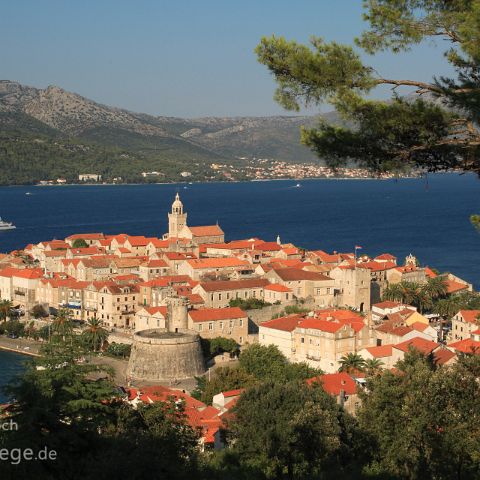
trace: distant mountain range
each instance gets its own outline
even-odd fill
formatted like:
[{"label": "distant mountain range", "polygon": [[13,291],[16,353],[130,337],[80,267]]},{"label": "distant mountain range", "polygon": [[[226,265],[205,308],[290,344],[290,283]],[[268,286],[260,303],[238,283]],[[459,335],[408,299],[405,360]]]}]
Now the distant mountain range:
[{"label": "distant mountain range", "polygon": [[[0,168],[11,168],[13,163],[17,171],[10,175],[0,172],[0,183],[29,183],[28,170],[32,170],[31,181],[39,181],[38,175],[74,175],[88,167],[99,172],[130,176],[143,170],[158,170],[173,174],[185,169],[191,170],[215,162],[239,162],[242,157],[269,158],[301,163],[319,161],[310,150],[300,144],[300,126],[314,126],[317,117],[309,116],[232,117],[211,117],[188,119],[147,115],[100,104],[55,86],[41,90],[3,79],[0,83]],[[335,121],[335,114],[327,114],[330,120]],[[118,158],[129,159],[124,166]],[[58,162],[45,161],[53,156]],[[39,168],[46,162],[51,167]],[[55,167],[55,163],[64,166],[60,168]],[[21,158],[23,149],[26,158]]]}]

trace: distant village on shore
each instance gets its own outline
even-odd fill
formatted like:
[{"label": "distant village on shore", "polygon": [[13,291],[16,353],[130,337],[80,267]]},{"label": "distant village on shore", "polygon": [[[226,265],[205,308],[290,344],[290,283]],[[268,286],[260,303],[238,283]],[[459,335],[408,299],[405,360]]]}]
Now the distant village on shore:
[{"label": "distant village on shore", "polygon": [[38,327],[48,325],[60,310],[67,310],[80,327],[95,318],[110,332],[108,341],[133,345],[124,385],[130,403],[158,401],[171,395],[185,400],[188,420],[203,431],[202,442],[214,448],[222,448],[218,433],[224,415],[241,395],[242,389],[216,393],[212,405],[208,406],[190,396],[186,388],[176,388],[177,384],[210,371],[209,367],[232,361],[228,355],[219,355],[206,365],[202,355],[200,339],[225,338],[236,343],[240,350],[251,344],[274,345],[291,362],[303,362],[324,372],[321,378],[324,388],[353,413],[358,405],[358,392],[364,385],[364,373],[355,369],[338,373],[345,358],[352,354],[377,363],[380,369],[391,369],[412,348],[433,357],[438,364],[452,364],[460,355],[480,352],[480,310],[459,310],[449,317],[401,295],[401,286],[437,286],[436,297],[451,298],[474,293],[472,284],[450,273],[439,273],[432,267],[422,266],[412,253],[401,261],[388,252],[369,257],[358,244],[349,252],[307,251],[280,239],[249,238],[227,241],[220,225],[191,226],[178,192],[168,215],[168,232],[158,237],[131,236],[127,234],[75,233],[62,240],[50,240],[28,245],[23,249],[0,255],[0,300],[8,301],[21,323],[35,322]]},{"label": "distant village on shore", "polygon": [[[250,159],[242,157],[243,165],[235,165],[215,163],[211,163],[208,170],[199,177],[198,172],[182,171],[174,178],[167,177],[162,171],[142,171],[137,178],[144,183],[156,183],[200,181],[256,181],[290,179],[300,180],[305,179],[367,179],[371,178],[380,179],[403,178],[418,177],[419,173],[413,171],[409,173],[387,172],[374,174],[368,168],[348,167],[340,167],[335,169],[315,163],[295,163],[269,159],[256,158]],[[51,185],[84,184],[121,184],[125,183],[124,179],[120,176],[107,177],[99,173],[82,173],[76,178],[61,177],[41,180],[37,184],[43,186]]]}]

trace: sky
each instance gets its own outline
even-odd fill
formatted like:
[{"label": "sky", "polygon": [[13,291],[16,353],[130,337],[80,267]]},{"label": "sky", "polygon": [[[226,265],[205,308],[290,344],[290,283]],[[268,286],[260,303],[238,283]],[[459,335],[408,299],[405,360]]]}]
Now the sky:
[{"label": "sky", "polygon": [[[312,34],[330,41],[349,43],[367,27],[362,18],[361,0],[69,0],[2,0],[0,11],[0,78],[40,88],[55,85],[104,104],[155,115],[186,117],[215,116],[255,116],[289,114],[273,101],[275,82],[265,66],[258,63],[254,51],[262,36],[275,35],[306,43]],[[429,81],[434,76],[449,73],[439,47],[424,44],[410,53],[399,55],[381,54],[374,58],[364,55],[365,59],[383,76]],[[382,99],[389,95],[389,90],[384,88],[375,92],[375,96]],[[332,110],[326,105],[303,113],[313,113]]]}]

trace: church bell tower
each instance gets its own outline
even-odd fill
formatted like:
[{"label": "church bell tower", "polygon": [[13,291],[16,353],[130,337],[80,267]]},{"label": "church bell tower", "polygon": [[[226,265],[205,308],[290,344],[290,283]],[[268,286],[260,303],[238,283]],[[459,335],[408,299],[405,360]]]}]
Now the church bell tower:
[{"label": "church bell tower", "polygon": [[178,192],[172,205],[171,213],[168,214],[169,226],[168,238],[177,237],[180,232],[186,224],[187,220],[187,213],[183,213],[183,204],[180,199]]}]

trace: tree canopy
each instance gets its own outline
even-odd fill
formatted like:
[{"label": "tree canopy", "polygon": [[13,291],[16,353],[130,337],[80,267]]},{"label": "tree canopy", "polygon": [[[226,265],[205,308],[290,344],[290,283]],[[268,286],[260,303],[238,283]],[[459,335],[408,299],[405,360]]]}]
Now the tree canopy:
[{"label": "tree canopy", "polygon": [[[376,171],[382,171],[417,166],[433,172],[453,168],[480,173],[480,0],[364,0],[365,13],[364,17],[370,28],[354,41],[356,47],[326,41],[318,37],[312,37],[309,46],[275,36],[263,37],[256,50],[259,62],[265,65],[275,77],[278,87],[274,98],[288,110],[299,110],[302,105],[308,106],[330,103],[341,116],[342,125],[334,125],[321,121],[317,128],[302,130],[302,141],[334,168],[352,159]],[[429,83],[413,79],[394,79],[380,76],[373,68],[362,60],[358,48],[371,55],[386,51],[394,53],[404,52],[427,40],[446,45],[444,57],[454,71],[457,78],[434,76]],[[366,98],[379,85],[391,85],[393,94],[387,102]],[[411,95],[403,95],[402,87],[409,87]]]}]

